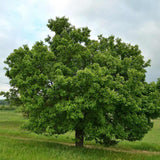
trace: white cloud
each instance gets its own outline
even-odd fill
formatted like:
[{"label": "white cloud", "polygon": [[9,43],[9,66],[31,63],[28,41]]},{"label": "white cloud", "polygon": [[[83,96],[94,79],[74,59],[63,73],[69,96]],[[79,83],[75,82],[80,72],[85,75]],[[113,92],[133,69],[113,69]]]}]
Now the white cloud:
[{"label": "white cloud", "polygon": [[5,29],[6,30],[10,31],[11,29],[11,24],[5,19],[1,18],[0,21],[0,27]]},{"label": "white cloud", "polygon": [[[0,9],[0,66],[0,73],[4,74],[2,58],[5,59],[14,49],[19,47],[23,45],[23,44],[27,44],[31,47],[35,41],[42,40],[49,34],[51,33],[46,26],[48,19],[63,16],[67,16],[72,24],[78,27],[88,26],[91,30],[92,38],[96,38],[97,35],[102,34],[107,36],[112,34],[119,37],[124,41],[130,42],[133,44],[138,44],[142,52],[146,59],[151,58],[152,60],[152,67],[148,69],[147,80],[149,81],[156,80],[156,78],[160,77],[160,63],[159,65],[160,53],[159,55],[160,47],[159,43],[160,41],[160,30],[159,32],[160,25],[159,21],[160,13],[159,11],[160,3],[159,1],[146,0],[120,0],[122,1],[114,0],[72,0],[31,0],[27,1],[23,0],[9,1],[11,0],[6,0],[1,2]],[[0,79],[5,79],[3,75]]]}]

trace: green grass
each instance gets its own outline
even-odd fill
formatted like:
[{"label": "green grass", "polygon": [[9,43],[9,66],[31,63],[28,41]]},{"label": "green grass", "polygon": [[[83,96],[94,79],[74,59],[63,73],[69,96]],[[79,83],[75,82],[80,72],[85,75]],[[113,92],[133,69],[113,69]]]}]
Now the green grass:
[{"label": "green grass", "polygon": [[139,152],[135,153],[128,153],[124,152],[123,153],[123,149],[133,152],[133,149],[145,150],[154,151],[160,151],[160,120],[155,120],[155,125],[153,129],[146,135],[142,141],[138,142],[121,142],[117,145],[110,148],[118,149],[122,150],[122,152],[110,151],[106,150],[105,148],[101,149],[95,148],[101,145],[96,145],[93,141],[92,143],[89,142],[84,142],[87,144],[93,144],[92,148],[77,148],[68,145],[60,144],[57,142],[68,143],[74,143],[74,132],[69,132],[64,135],[48,137],[43,135],[37,135],[24,130],[20,127],[25,121],[20,113],[16,113],[15,111],[0,111],[0,160],[160,160],[160,154],[156,155],[152,153],[148,154]]},{"label": "green grass", "polygon": [[1,160],[154,160],[158,160],[160,156],[152,155],[153,156],[140,154],[135,155],[135,154],[120,153],[103,150],[94,149],[82,148],[78,148],[78,149],[74,147],[62,145],[54,143],[42,142],[33,141],[15,140],[4,138],[0,138],[1,143],[0,144],[0,154]]}]

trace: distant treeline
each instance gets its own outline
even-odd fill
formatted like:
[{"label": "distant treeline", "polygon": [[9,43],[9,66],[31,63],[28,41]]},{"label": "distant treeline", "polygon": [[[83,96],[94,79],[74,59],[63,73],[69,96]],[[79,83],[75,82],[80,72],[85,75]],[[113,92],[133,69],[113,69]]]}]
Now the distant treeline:
[{"label": "distant treeline", "polygon": [[0,100],[0,105],[9,105],[9,102],[5,100]]}]

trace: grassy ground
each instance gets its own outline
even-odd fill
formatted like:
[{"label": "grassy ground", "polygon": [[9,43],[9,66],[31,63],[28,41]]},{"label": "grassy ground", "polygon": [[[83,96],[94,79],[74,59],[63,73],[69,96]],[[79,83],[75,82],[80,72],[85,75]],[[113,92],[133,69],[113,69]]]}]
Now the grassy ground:
[{"label": "grassy ground", "polygon": [[[16,113],[15,111],[0,111],[0,160],[66,160],[109,160],[160,160],[160,153],[144,152],[139,150],[155,151],[160,151],[160,120],[155,120],[155,125],[153,129],[146,135],[142,141],[138,142],[121,142],[117,145],[113,147],[107,148],[101,147],[104,149],[98,149],[99,145],[94,144],[88,148],[76,148],[72,145],[74,137],[74,132],[68,132],[67,134],[56,137],[57,136],[47,137],[42,135],[38,135],[25,131],[20,128],[24,121],[20,113]],[[65,144],[60,144],[59,142],[63,143]],[[87,141],[86,144],[90,144]],[[109,148],[111,150],[105,150]],[[137,148],[138,150],[132,150]],[[70,144],[69,146],[65,143]]]}]

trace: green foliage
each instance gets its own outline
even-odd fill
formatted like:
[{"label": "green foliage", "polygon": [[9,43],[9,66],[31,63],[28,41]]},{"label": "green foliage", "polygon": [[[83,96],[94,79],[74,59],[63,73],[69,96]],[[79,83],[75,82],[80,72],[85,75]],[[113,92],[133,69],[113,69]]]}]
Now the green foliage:
[{"label": "green foliage", "polygon": [[15,107],[8,105],[0,105],[0,110],[15,110]]},{"label": "green foliage", "polygon": [[5,100],[0,100],[0,105],[9,105],[9,102]]},{"label": "green foliage", "polygon": [[65,133],[70,130],[81,131],[84,137],[89,140],[96,139],[97,142],[104,143],[114,142],[118,139],[123,139],[131,141],[140,140],[152,127],[151,119],[158,117],[160,112],[159,99],[159,82],[148,84],[145,80],[146,67],[150,66],[150,61],[145,62],[137,45],[135,46],[122,42],[121,39],[111,36],[107,38],[103,37],[102,35],[98,36],[98,40],[90,40],[90,31],[87,27],[83,28],[76,28],[69,23],[67,18],[63,17],[49,20],[47,27],[56,34],[52,37],[45,38],[48,46],[42,42],[36,42],[34,46],[30,49],[27,45],[14,50],[8,57],[5,62],[9,66],[6,69],[6,76],[10,78],[10,84],[12,88],[9,93],[3,93],[10,101],[23,106],[22,112],[29,118],[28,129],[37,133],[60,134]]}]

